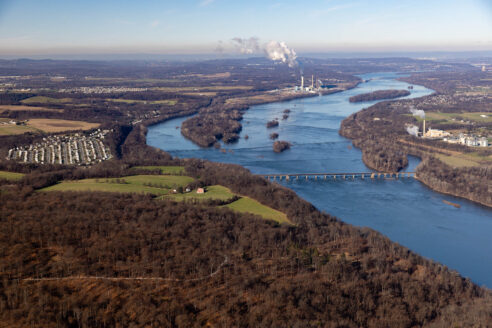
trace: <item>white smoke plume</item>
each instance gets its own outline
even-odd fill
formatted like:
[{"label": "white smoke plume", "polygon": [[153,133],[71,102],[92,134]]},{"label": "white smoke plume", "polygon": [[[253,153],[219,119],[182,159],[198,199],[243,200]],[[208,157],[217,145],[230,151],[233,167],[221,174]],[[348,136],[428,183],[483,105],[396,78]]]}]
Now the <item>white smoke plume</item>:
[{"label": "white smoke plume", "polygon": [[423,119],[425,119],[425,111],[423,110],[415,109],[413,106],[411,109],[410,107],[410,112],[415,116],[417,116]]},{"label": "white smoke plume", "polygon": [[270,42],[266,44],[265,48],[265,52],[268,58],[274,61],[280,61],[284,63],[288,64],[289,67],[297,67],[297,55],[295,51],[287,46],[285,42],[270,41]]},{"label": "white smoke plume", "polygon": [[259,44],[259,39],[255,37],[246,38],[242,38],[236,37],[232,39],[232,42],[236,50],[242,54],[249,54],[258,53],[262,50]]},{"label": "white smoke plume", "polygon": [[406,126],[406,130],[410,135],[417,136],[418,136],[419,128],[417,126],[413,125],[408,125]]},{"label": "white smoke plume", "polygon": [[298,65],[297,60],[297,55],[295,51],[287,46],[285,42],[271,41],[265,44],[261,44],[258,38],[254,37],[247,38],[243,38],[235,37],[231,41],[234,51],[238,52],[242,54],[257,54],[262,53],[268,58],[274,61],[278,61],[286,64],[290,67],[295,67]]}]

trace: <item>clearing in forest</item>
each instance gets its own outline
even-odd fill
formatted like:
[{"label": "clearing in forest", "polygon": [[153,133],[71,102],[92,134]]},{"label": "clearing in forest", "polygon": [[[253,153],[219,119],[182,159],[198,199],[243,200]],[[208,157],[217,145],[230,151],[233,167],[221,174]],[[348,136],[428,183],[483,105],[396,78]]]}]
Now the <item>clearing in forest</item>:
[{"label": "clearing in forest", "polygon": [[281,212],[264,205],[253,199],[245,196],[242,196],[240,199],[224,206],[229,208],[235,211],[243,213],[249,213],[261,216],[262,218],[273,220],[279,223],[285,223],[292,224],[285,214]]}]

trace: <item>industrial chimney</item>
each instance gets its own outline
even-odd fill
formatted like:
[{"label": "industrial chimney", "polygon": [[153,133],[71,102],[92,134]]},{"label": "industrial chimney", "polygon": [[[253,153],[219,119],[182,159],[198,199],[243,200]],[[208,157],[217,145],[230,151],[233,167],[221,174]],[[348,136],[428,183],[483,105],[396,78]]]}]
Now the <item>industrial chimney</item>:
[{"label": "industrial chimney", "polygon": [[301,90],[304,91],[304,76],[301,76]]},{"label": "industrial chimney", "polygon": [[425,122],[425,118],[423,121],[423,128],[422,137],[426,136],[425,135],[425,131],[426,128],[425,124],[426,126]]}]

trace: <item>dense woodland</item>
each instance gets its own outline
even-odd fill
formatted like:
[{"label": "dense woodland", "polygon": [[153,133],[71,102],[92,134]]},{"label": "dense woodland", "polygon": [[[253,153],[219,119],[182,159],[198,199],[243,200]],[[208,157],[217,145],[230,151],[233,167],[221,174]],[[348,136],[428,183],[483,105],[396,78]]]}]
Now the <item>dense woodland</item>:
[{"label": "dense woodland", "polygon": [[[84,327],[127,326],[169,326],[182,327],[210,325],[222,327],[245,326],[410,327],[434,324],[440,328],[452,323],[472,322],[486,327],[492,318],[490,294],[442,266],[426,260],[371,230],[354,228],[318,211],[289,190],[252,175],[242,167],[188,159],[185,163],[187,174],[198,177],[204,185],[221,184],[238,193],[259,199],[267,205],[285,212],[296,225],[281,225],[258,218],[200,204],[157,201],[148,196],[101,193],[33,193],[25,181],[0,194],[1,289],[0,294],[1,321],[12,326],[77,326]],[[163,280],[99,279],[95,277],[130,278],[159,277]],[[127,164],[121,162],[112,175],[124,174]],[[104,169],[93,167],[91,175],[101,174]],[[64,278],[70,279],[26,280],[30,278]],[[458,316],[453,314],[457,309],[466,313]],[[82,280],[79,276],[95,278]]]}]

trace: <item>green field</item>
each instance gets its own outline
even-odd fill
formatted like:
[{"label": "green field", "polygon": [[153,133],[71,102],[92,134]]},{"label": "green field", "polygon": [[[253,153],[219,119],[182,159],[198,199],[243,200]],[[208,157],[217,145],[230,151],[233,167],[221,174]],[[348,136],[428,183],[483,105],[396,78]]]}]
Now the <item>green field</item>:
[{"label": "green field", "polygon": [[13,181],[17,181],[21,179],[24,175],[25,174],[10,172],[4,171],[0,171],[0,180],[4,179],[6,180]]},{"label": "green field", "polygon": [[26,104],[38,103],[49,104],[57,104],[68,103],[72,101],[72,99],[70,98],[54,98],[42,96],[35,96],[22,100],[21,103]]},{"label": "green field", "polygon": [[69,181],[64,181],[58,184],[45,188],[41,189],[41,191],[100,191],[109,192],[132,193],[146,193],[156,195],[164,195],[169,193],[173,189],[179,187],[184,187],[195,180],[194,179],[186,176],[167,176],[145,175],[138,175],[134,176],[129,176],[121,178],[99,179],[89,179]]},{"label": "green field", "polygon": [[481,165],[477,162],[460,157],[456,156],[451,156],[440,154],[436,154],[437,158],[446,164],[453,167],[467,167],[478,166]]},{"label": "green field", "polygon": [[156,170],[160,170],[160,173],[163,174],[172,175],[176,175],[183,174],[185,171],[184,167],[180,166],[136,166],[131,169],[149,170],[154,171]]},{"label": "green field", "polygon": [[280,223],[287,223],[291,224],[290,220],[289,220],[285,214],[279,211],[273,209],[262,204],[255,200],[248,197],[242,197],[242,198],[234,202],[224,206],[229,208],[235,211],[243,213],[249,213],[261,216],[262,218],[273,220]]},{"label": "green field", "polygon": [[[475,112],[453,113],[430,112],[426,112],[426,121],[444,121],[447,123],[454,123],[458,122],[463,119],[464,120],[478,122],[487,123],[492,122],[492,113],[488,112]],[[418,117],[415,117],[419,122],[424,120]],[[482,117],[481,115],[485,115],[487,117]]]},{"label": "green field", "polygon": [[167,199],[172,199],[178,201],[193,199],[200,200],[221,200],[225,201],[230,199],[235,196],[228,188],[218,185],[212,185],[214,186],[209,186],[205,188],[206,192],[203,194],[197,194],[195,189],[189,193],[177,194],[171,194],[164,196]]},{"label": "green field", "polygon": [[173,106],[177,103],[177,100],[170,100],[172,99],[163,100],[149,101],[143,100],[123,99],[115,99],[109,98],[105,100],[107,101],[125,103],[132,103],[151,104],[162,104],[166,105]]}]

